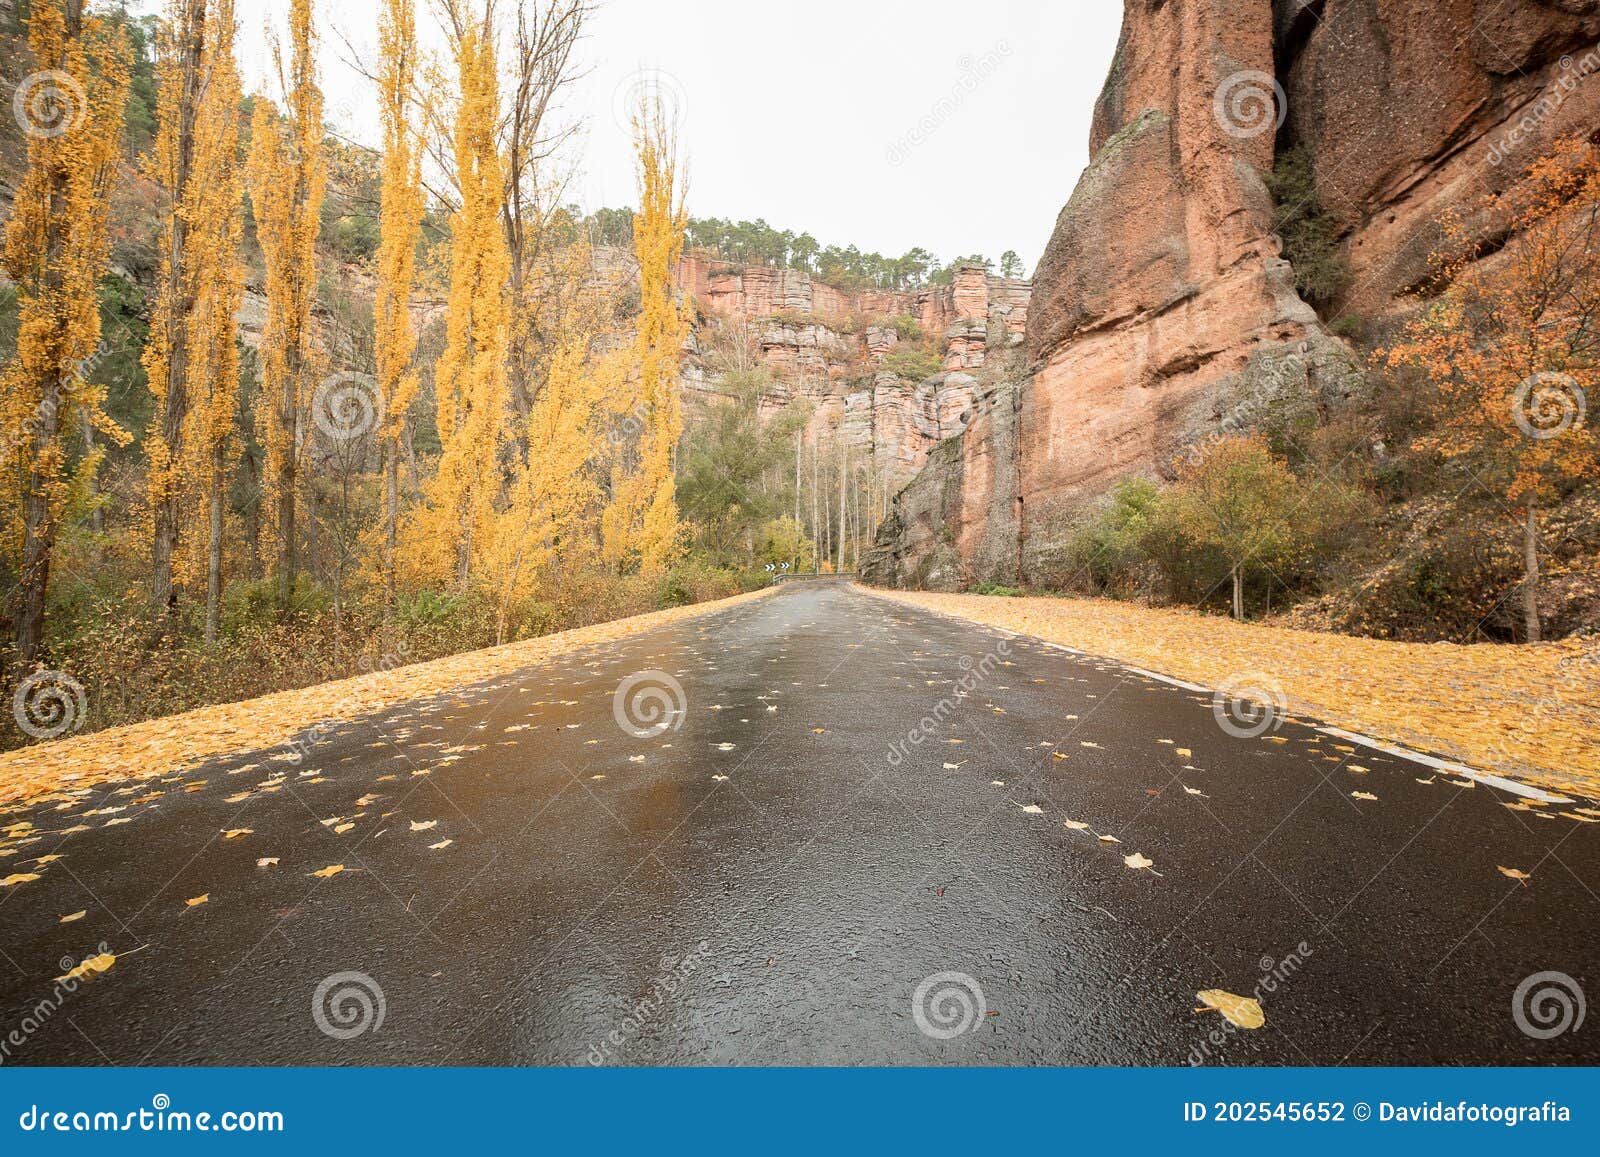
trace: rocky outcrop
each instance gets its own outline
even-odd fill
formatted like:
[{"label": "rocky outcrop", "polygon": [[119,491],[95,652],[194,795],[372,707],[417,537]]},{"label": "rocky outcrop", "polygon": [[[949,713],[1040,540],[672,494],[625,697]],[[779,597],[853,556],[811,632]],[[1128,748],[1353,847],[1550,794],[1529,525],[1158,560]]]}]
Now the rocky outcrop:
[{"label": "rocky outcrop", "polygon": [[[979,265],[958,266],[949,284],[902,292],[873,290],[851,293],[818,282],[802,271],[736,265],[692,254],[680,263],[679,282],[701,322],[686,352],[683,379],[690,406],[716,404],[722,395],[720,378],[698,332],[718,324],[724,339],[744,343],[773,383],[761,401],[761,413],[774,418],[802,405],[808,415],[804,437],[821,445],[841,445],[876,478],[896,488],[917,474],[932,449],[966,430],[985,391],[1005,376],[1021,352],[1030,291],[1028,282],[991,276]],[[939,351],[930,376],[912,381],[890,356],[907,348]]]},{"label": "rocky outcrop", "polygon": [[1185,447],[1221,431],[1250,427],[1291,407],[1334,411],[1362,385],[1351,354],[1298,294],[1273,228],[1273,207],[1263,179],[1279,149],[1303,144],[1310,150],[1323,207],[1340,223],[1353,278],[1336,311],[1391,311],[1426,272],[1427,255],[1439,242],[1438,215],[1510,182],[1559,135],[1600,125],[1600,50],[1600,0],[1127,0],[1121,38],[1093,119],[1090,162],[1066,206],[1036,273],[1026,326],[1027,373],[1014,387],[980,400],[967,432],[931,456],[929,465],[901,494],[879,540],[874,579],[959,586],[981,579],[1048,581],[1061,576],[1062,547],[1076,520],[1116,479],[1135,472],[1162,474]]}]

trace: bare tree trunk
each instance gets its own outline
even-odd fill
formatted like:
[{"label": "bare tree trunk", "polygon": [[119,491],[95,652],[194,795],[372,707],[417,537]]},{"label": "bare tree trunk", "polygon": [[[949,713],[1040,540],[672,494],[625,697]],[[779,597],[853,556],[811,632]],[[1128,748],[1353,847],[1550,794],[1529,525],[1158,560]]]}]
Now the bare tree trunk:
[{"label": "bare tree trunk", "polygon": [[[92,503],[89,518],[89,525],[92,532],[97,535],[103,534],[105,530],[104,510],[99,500],[100,496],[97,472],[88,479],[89,495]],[[95,435],[94,428],[87,411],[80,409],[79,414],[81,436],[84,441],[86,452],[92,453],[95,447]]]},{"label": "bare tree trunk", "polygon": [[[19,678],[38,661],[43,645],[45,601],[56,526],[46,491],[48,480],[36,468],[30,471],[23,505],[23,545],[14,603],[16,658]],[[59,377],[53,377],[45,386],[41,403],[36,413],[33,462],[40,461],[58,436],[61,392]]]},{"label": "bare tree trunk", "polygon": [[1538,601],[1540,574],[1538,551],[1538,532],[1536,507],[1531,497],[1526,508],[1524,526],[1524,554],[1525,576],[1522,595],[1526,640],[1532,644],[1542,641],[1542,631]]},{"label": "bare tree trunk", "polygon": [[845,570],[847,497],[846,485],[848,472],[848,448],[841,444],[838,534],[837,554],[838,560],[835,573],[841,573]]},{"label": "bare tree trunk", "polygon": [[383,621],[386,638],[392,645],[396,613],[396,559],[398,511],[398,447],[395,440],[387,440],[384,447],[385,471],[385,500],[383,566],[384,601],[383,606]]},{"label": "bare tree trunk", "polygon": [[1242,571],[1238,564],[1232,566],[1232,600],[1233,618],[1242,621],[1244,617],[1243,604]]},{"label": "bare tree trunk", "polygon": [[217,641],[220,621],[220,602],[222,590],[222,545],[224,525],[224,507],[226,475],[225,447],[219,442],[212,450],[206,607],[205,640],[208,644]]}]

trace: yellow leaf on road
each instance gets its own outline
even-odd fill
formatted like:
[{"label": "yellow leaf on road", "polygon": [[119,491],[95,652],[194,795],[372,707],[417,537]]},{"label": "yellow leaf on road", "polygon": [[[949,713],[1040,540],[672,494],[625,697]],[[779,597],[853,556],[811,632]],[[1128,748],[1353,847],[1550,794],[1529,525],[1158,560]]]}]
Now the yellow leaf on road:
[{"label": "yellow leaf on road", "polygon": [[74,922],[82,918],[86,915],[86,910],[82,910],[66,915],[60,918],[59,923],[69,923]]},{"label": "yellow leaf on road", "polygon": [[1072,820],[1063,820],[1064,827],[1070,830],[1081,831],[1090,830],[1090,825],[1083,822]]},{"label": "yellow leaf on road", "polygon": [[340,864],[335,864],[316,871],[310,874],[313,876],[323,878],[330,878],[344,871],[344,865]]},{"label": "yellow leaf on road", "polygon": [[103,953],[84,959],[80,964],[63,975],[55,978],[58,982],[71,980],[78,981],[89,979],[105,972],[115,963],[117,957],[111,953]]},{"label": "yellow leaf on road", "polygon": [[453,839],[447,838],[429,846],[431,850],[441,850],[449,846],[453,843]]},{"label": "yellow leaf on road", "polygon": [[1207,1008],[1220,1012],[1227,1021],[1241,1028],[1259,1030],[1265,1023],[1264,1013],[1259,1002],[1252,998],[1243,997],[1220,989],[1209,989],[1197,992],[1196,997]]},{"label": "yellow leaf on road", "polygon": [[1153,868],[1153,860],[1137,852],[1124,857],[1124,862],[1128,868],[1138,870]]},{"label": "yellow leaf on road", "polygon": [[1526,880],[1531,879],[1531,875],[1520,870],[1497,865],[1497,870],[1506,877],[1516,880],[1526,886]]},{"label": "yellow leaf on road", "polygon": [[0,880],[0,886],[14,886],[19,884],[38,880],[41,877],[36,873],[17,873],[8,876]]},{"label": "yellow leaf on road", "polygon": [[410,821],[410,830],[414,832],[429,830],[433,828],[437,825],[438,820],[431,820],[427,821]]},{"label": "yellow leaf on road", "polygon": [[209,892],[193,898],[187,899],[185,903],[187,907],[192,908],[207,903],[209,899]]},{"label": "yellow leaf on road", "polygon": [[1375,801],[1379,798],[1374,794],[1362,791],[1352,791],[1351,796],[1356,799],[1366,801]]},{"label": "yellow leaf on road", "polygon": [[230,829],[223,832],[224,838],[230,840],[239,838],[253,833],[253,829]]}]

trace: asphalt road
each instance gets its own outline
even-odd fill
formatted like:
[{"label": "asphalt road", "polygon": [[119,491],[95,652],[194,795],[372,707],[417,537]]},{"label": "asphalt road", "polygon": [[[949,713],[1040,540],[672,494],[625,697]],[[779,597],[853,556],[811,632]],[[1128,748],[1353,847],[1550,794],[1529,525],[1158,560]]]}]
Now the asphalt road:
[{"label": "asphalt road", "polygon": [[[9,1064],[1013,1064],[1600,1063],[1600,1023],[1576,1024],[1577,998],[1600,991],[1600,830],[1557,814],[1594,802],[1512,811],[1517,797],[1347,744],[1294,720],[1253,738],[1220,727],[1210,695],[832,585],[804,586],[338,728],[297,766],[277,751],[251,753],[85,799],[9,811],[0,874],[38,872],[40,879],[0,888],[0,1061]],[[1259,998],[1265,1026],[1238,1030],[1195,998],[1208,988]],[[51,979],[102,946],[118,960],[90,983],[63,985]],[[680,709],[658,735],[633,736],[653,723],[651,687]]]}]

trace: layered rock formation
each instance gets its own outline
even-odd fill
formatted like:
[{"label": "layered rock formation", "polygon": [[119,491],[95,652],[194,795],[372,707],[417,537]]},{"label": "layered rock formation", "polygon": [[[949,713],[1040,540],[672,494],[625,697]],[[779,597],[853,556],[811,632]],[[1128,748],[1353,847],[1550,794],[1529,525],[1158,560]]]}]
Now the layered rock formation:
[{"label": "layered rock formation", "polygon": [[[991,276],[976,264],[957,268],[951,284],[904,292],[870,290],[850,293],[816,281],[803,271],[737,265],[692,253],[680,263],[679,282],[700,318],[683,371],[689,405],[714,405],[723,393],[713,359],[701,356],[715,325],[729,341],[747,342],[774,382],[762,401],[763,412],[774,416],[802,403],[808,411],[806,438],[827,445],[842,445],[876,477],[898,487],[923,467],[932,448],[964,431],[988,383],[1006,375],[1021,351],[1029,296],[1028,282]],[[944,370],[914,381],[886,359],[910,345],[941,350]],[[900,337],[909,318],[923,336],[912,342]]]},{"label": "layered rock formation", "polygon": [[1361,386],[1351,354],[1298,295],[1273,229],[1273,207],[1263,180],[1279,150],[1304,144],[1312,154],[1319,195],[1340,225],[1353,278],[1335,313],[1391,311],[1425,273],[1440,214],[1508,184],[1560,135],[1600,126],[1600,0],[1127,0],[1121,40],[1094,115],[1090,164],[1065,208],[1037,271],[1026,327],[1027,373],[981,398],[966,434],[935,451],[927,468],[900,494],[871,563],[873,579],[950,587],[984,579],[1047,581],[1060,576],[1063,544],[1076,518],[1117,479],[1131,472],[1165,473],[1183,448],[1222,430],[1245,427],[1287,408],[1337,409]]}]

